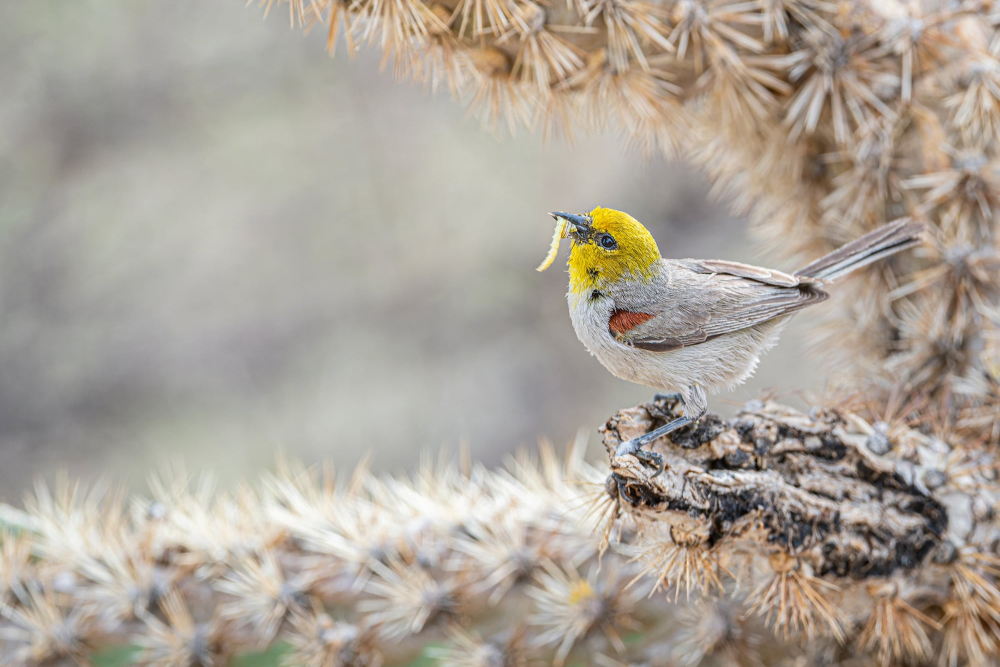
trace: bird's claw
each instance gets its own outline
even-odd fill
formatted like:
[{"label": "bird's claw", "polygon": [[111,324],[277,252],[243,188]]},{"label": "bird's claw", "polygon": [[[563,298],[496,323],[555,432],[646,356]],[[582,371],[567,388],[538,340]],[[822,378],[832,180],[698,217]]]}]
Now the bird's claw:
[{"label": "bird's claw", "polygon": [[650,479],[655,478],[663,472],[664,468],[664,461],[661,455],[652,451],[642,449],[640,444],[630,440],[621,443],[616,450],[615,455],[617,457],[628,455],[632,455],[643,463],[651,466],[655,468],[655,472],[651,475]]},{"label": "bird's claw", "polygon": [[655,452],[640,449],[634,453],[637,458],[655,468],[655,472],[650,477],[650,479],[655,478],[663,472],[664,468],[664,461],[662,456]]}]

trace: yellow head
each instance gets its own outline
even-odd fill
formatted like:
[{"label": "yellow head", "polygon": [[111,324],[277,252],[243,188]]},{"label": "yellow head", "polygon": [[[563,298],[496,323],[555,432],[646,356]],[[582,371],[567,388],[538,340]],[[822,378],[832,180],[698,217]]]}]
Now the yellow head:
[{"label": "yellow head", "polygon": [[553,213],[553,217],[565,219],[569,224],[568,234],[571,239],[571,251],[568,263],[570,278],[570,291],[577,293],[586,292],[625,280],[647,282],[654,277],[654,265],[661,256],[653,237],[643,225],[626,213],[606,208],[599,207],[584,215]]}]

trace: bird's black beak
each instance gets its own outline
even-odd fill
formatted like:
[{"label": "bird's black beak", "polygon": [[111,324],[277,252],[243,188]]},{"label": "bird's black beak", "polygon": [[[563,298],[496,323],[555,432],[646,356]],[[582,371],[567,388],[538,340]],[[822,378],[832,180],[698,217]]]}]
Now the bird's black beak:
[{"label": "bird's black beak", "polygon": [[592,229],[592,221],[590,216],[573,214],[562,212],[551,212],[550,215],[557,220],[562,219],[566,220],[572,227],[570,230],[571,237],[582,242],[586,242]]}]

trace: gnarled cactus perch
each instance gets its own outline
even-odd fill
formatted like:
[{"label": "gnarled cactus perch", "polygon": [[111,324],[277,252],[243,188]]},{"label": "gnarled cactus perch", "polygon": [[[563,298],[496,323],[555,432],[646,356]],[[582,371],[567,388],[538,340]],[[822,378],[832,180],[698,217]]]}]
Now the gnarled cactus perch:
[{"label": "gnarled cactus perch", "polygon": [[754,402],[729,422],[714,415],[654,445],[668,463],[659,477],[632,456],[613,457],[619,439],[637,436],[673,416],[674,404],[660,401],[617,413],[604,428],[611,473],[583,462],[576,447],[563,465],[544,447],[540,466],[521,456],[504,471],[427,464],[411,479],[377,478],[361,468],[347,481],[286,465],[255,488],[212,496],[206,484],[156,483],[151,497],[126,500],[104,490],[63,487],[55,496],[42,489],[24,512],[3,508],[7,524],[0,553],[2,664],[34,666],[107,654],[107,647],[126,647],[130,661],[160,667],[225,664],[234,656],[270,649],[275,664],[308,666],[405,664],[421,653],[448,665],[528,665],[540,660],[557,664],[698,664],[707,659],[734,665],[864,662],[988,665],[1000,647],[1000,607],[997,506],[1000,493],[996,455],[990,450],[961,447],[905,425],[905,420],[869,421],[846,405],[803,413],[778,404]]}]

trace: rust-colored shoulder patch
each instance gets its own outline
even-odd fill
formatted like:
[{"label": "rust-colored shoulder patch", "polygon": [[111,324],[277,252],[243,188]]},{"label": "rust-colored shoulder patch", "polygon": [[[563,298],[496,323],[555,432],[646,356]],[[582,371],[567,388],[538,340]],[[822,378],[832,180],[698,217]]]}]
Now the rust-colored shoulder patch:
[{"label": "rust-colored shoulder patch", "polygon": [[615,310],[612,314],[609,320],[609,330],[616,336],[620,336],[635,327],[646,322],[655,317],[655,315],[646,313],[625,311],[626,310]]}]

